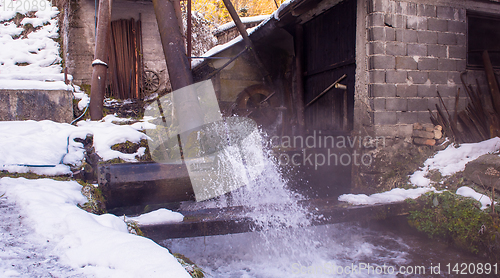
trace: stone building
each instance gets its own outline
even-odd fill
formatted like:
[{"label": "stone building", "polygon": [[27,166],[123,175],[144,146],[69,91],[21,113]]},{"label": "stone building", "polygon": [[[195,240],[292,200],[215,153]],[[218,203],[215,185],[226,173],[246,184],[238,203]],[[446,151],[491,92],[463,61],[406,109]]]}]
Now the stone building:
[{"label": "stone building", "polygon": [[[410,141],[415,123],[430,123],[430,111],[436,112],[436,104],[441,107],[438,92],[451,115],[454,111],[456,98],[459,91],[457,108],[462,111],[469,102],[461,78],[462,72],[465,84],[488,89],[481,58],[482,50],[488,50],[494,67],[500,69],[500,2],[496,0],[322,0],[296,0],[280,7],[271,18],[257,27],[250,35],[265,70],[254,62],[250,54],[239,54],[244,48],[244,41],[235,42],[229,47],[212,53],[212,58],[221,57],[221,60],[207,58],[193,69],[198,80],[212,78],[222,111],[229,114],[247,110],[252,106],[265,111],[249,114],[266,125],[270,133],[278,138],[298,136],[339,136],[356,140],[382,137],[384,142]],[[358,177],[363,167],[350,164],[325,167],[323,171],[315,169],[308,179],[312,183],[326,184],[341,193],[347,184],[362,182],[344,178],[347,171]],[[358,152],[365,153],[367,149],[356,141],[350,148],[331,150],[338,154]],[[225,58],[238,55],[242,55],[224,68]],[[324,90],[344,75],[340,86]],[[316,146],[310,152],[319,153],[326,151]],[[257,102],[251,103],[254,96],[260,96]],[[311,164],[303,168],[318,168]],[[267,107],[275,107],[272,114]],[[271,76],[271,82],[264,81]]]},{"label": "stone building", "polygon": [[[91,64],[94,58],[95,34],[96,19],[97,15],[95,11],[96,1],[90,0],[76,0],[74,1],[61,1],[59,5],[63,12],[63,24],[61,24],[63,39],[63,53],[68,71],[73,77],[74,83],[78,85],[86,84],[90,85],[90,81],[92,73],[92,68]],[[128,22],[141,22],[140,30],[142,42],[142,50],[138,55],[142,58],[142,62],[144,69],[149,69],[159,74],[160,84],[159,90],[165,89],[167,85],[168,75],[164,56],[152,2],[144,1],[114,0],[112,6],[111,19],[112,23],[121,20]]]}]

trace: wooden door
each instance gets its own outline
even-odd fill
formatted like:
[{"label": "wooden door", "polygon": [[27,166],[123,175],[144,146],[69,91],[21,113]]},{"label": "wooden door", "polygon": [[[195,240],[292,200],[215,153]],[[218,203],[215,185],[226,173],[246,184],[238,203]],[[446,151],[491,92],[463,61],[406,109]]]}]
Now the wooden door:
[{"label": "wooden door", "polygon": [[305,60],[304,93],[304,100],[307,104],[345,73],[348,77],[340,83],[348,86],[346,91],[333,88],[305,109],[305,122],[307,130],[340,131],[348,131],[352,130],[354,103],[355,59],[356,25],[356,0],[345,0],[317,17],[304,24],[304,56]]}]

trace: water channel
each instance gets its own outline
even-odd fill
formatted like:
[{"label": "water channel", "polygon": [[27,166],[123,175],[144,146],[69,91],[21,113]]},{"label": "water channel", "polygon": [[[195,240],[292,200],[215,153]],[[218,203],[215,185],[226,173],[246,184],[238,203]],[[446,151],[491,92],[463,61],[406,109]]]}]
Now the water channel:
[{"label": "water channel", "polygon": [[[265,158],[263,170],[258,179],[226,196],[213,200],[197,203],[185,204],[184,209],[207,207],[243,206],[249,209],[242,216],[252,218],[258,230],[247,233],[165,240],[160,243],[167,247],[171,252],[183,254],[203,269],[206,277],[229,278],[334,277],[499,277],[499,263],[479,258],[455,249],[444,243],[429,239],[411,229],[404,218],[360,223],[355,221],[347,223],[311,226],[311,218],[322,216],[313,214],[301,205],[302,195],[288,190],[287,182],[283,177],[288,176],[280,171],[269,153],[256,144],[254,152],[262,151]],[[460,275],[464,262],[468,267],[467,273],[482,269],[482,275]]]}]

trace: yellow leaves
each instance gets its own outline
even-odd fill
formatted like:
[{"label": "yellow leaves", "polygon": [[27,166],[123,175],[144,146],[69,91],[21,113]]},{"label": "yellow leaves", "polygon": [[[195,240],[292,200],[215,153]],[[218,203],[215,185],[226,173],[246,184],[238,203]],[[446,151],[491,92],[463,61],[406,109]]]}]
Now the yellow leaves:
[{"label": "yellow leaves", "polygon": [[[204,18],[217,26],[231,21],[231,18],[224,5],[222,0],[192,0],[192,10],[203,14]],[[261,0],[232,0],[232,3],[240,17],[247,17],[261,15],[271,14],[277,9],[276,4],[280,5],[284,0]]]}]

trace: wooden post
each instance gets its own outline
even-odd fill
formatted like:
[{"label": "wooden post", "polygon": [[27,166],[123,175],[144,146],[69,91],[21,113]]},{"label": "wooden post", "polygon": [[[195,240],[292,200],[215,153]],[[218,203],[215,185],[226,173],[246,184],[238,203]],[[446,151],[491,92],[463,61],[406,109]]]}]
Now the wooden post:
[{"label": "wooden post", "polygon": [[[153,0],[153,4],[155,12],[167,67],[171,83],[174,91],[193,84],[193,78],[188,59],[186,55],[186,50],[182,33],[177,16],[174,2],[180,0]],[[178,104],[177,108],[175,109],[181,130],[187,130],[198,127],[203,125],[203,116],[195,92],[188,91],[181,94],[174,94],[174,102]]]},{"label": "wooden post", "polygon": [[191,68],[192,45],[192,17],[191,12],[192,14],[192,9],[191,5],[192,3],[191,1],[193,0],[187,0],[187,29],[186,33],[187,39],[186,37],[187,45],[187,55],[190,66]]},{"label": "wooden post", "polygon": [[500,113],[500,91],[493,68],[488,52],[485,50],[482,55],[486,75],[491,94],[494,108],[497,113]]},{"label": "wooden post", "polygon": [[110,28],[111,8],[112,0],[99,0],[99,8],[97,22],[96,39],[96,43],[94,56],[94,60],[92,64],[93,69],[91,85],[90,112],[91,120],[100,120],[103,116],[103,101],[105,93],[108,55],[108,47],[107,43]]},{"label": "wooden post", "polygon": [[304,108],[305,110],[304,99],[304,92],[303,69],[302,65],[303,63],[303,26],[297,23],[295,31],[295,57],[296,79],[296,87],[293,91],[293,97],[296,104],[297,118],[297,124],[298,122],[300,132],[303,133],[305,129]]},{"label": "wooden post", "polygon": [[263,74],[269,86],[274,87],[270,76],[260,59],[255,51],[255,48],[246,31],[245,27],[242,23],[235,9],[230,0],[222,0],[225,5],[238,30],[242,37],[248,49],[250,49],[253,55],[258,67],[263,71]]}]

